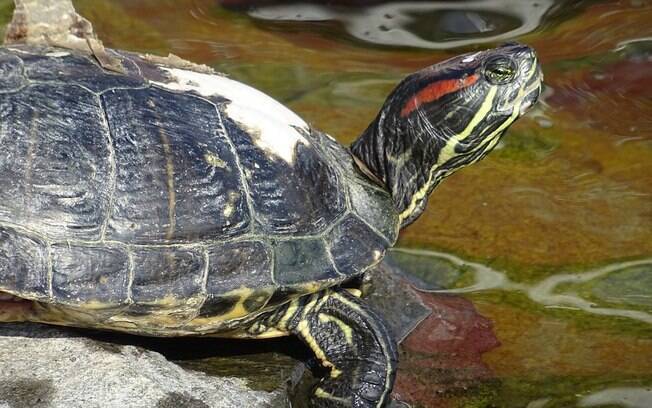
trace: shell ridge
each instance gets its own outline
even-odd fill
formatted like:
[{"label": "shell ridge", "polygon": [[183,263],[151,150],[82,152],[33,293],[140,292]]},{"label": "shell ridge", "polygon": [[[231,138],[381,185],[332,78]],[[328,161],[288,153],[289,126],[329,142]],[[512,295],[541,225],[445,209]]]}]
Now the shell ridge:
[{"label": "shell ridge", "polygon": [[211,101],[208,101],[215,109],[218,118],[219,128],[214,131],[218,132],[226,140],[229,147],[234,156],[235,163],[240,177],[242,189],[244,190],[245,198],[250,217],[250,224],[249,228],[250,232],[254,230],[254,226],[257,222],[257,219],[252,200],[250,187],[248,184],[245,173],[242,167],[240,157],[231,137],[228,133],[224,124],[224,120],[220,111],[217,105]]},{"label": "shell ridge", "polygon": [[53,257],[50,240],[44,240],[46,245],[47,255],[46,264],[47,262],[47,286],[48,300],[54,301],[53,275]]},{"label": "shell ridge", "polygon": [[125,251],[127,255],[128,264],[127,279],[127,298],[126,300],[128,306],[134,303],[133,298],[133,285],[135,277],[135,267],[133,253],[131,248],[127,245],[125,245]]},{"label": "shell ridge", "polygon": [[324,245],[325,249],[326,256],[332,266],[337,274],[338,274],[342,277],[346,277],[347,275],[339,270],[339,269],[335,263],[334,259],[332,255],[332,246],[326,238],[327,237],[322,237],[321,239]]},{"label": "shell ridge", "polygon": [[197,310],[201,310],[208,297],[208,291],[207,287],[208,283],[208,275],[210,263],[210,259],[209,252],[207,248],[203,246],[202,249],[202,255],[204,262],[204,267],[202,273],[201,294],[203,298],[200,305],[198,305]]},{"label": "shell ridge", "polygon": [[96,98],[98,99],[100,108],[102,112],[102,118],[103,124],[106,128],[108,152],[109,152],[109,161],[110,171],[109,175],[108,198],[106,213],[103,220],[100,230],[100,241],[104,241],[106,236],[106,231],[113,212],[113,209],[117,179],[117,165],[116,154],[109,120],[106,111],[104,98],[100,95]]}]

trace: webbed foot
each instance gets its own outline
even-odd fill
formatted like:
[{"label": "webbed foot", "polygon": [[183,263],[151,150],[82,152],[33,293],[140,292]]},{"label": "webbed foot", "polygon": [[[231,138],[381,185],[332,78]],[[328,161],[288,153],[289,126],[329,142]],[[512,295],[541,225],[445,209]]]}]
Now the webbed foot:
[{"label": "webbed foot", "polygon": [[323,366],[329,370],[327,376],[314,386],[309,406],[315,408],[338,408],[342,407],[365,408],[378,408],[386,405],[394,382],[398,358],[395,341],[387,329],[383,320],[359,299],[342,289],[331,289],[295,299],[273,315],[268,324],[274,324],[277,328],[297,335],[311,348]]}]

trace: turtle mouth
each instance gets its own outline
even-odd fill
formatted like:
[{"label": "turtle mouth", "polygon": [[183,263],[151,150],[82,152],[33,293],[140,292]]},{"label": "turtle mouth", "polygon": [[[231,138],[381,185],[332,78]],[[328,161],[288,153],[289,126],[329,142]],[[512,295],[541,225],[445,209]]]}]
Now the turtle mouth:
[{"label": "turtle mouth", "polygon": [[534,89],[531,90],[524,96],[520,106],[520,115],[524,114],[537,102],[539,97],[541,93],[541,85],[537,85]]}]

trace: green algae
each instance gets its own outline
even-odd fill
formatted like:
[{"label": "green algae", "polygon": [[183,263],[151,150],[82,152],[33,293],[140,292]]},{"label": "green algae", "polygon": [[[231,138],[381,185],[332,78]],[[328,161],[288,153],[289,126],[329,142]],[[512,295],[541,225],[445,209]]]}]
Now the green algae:
[{"label": "green algae", "polygon": [[[560,408],[580,406],[580,402],[588,396],[599,391],[617,387],[626,387],[648,389],[652,386],[652,375],[645,378],[636,378],[606,374],[602,376],[588,377],[560,377],[552,376],[541,379],[515,378],[509,378],[501,379],[500,385],[496,391],[496,398],[488,406],[499,406],[505,408],[515,408],[528,406],[535,401],[539,401],[537,407],[542,408]],[[599,408],[623,407],[619,404],[600,404]]]},{"label": "green algae", "polygon": [[[525,293],[518,291],[506,291],[495,289],[486,291],[470,293],[466,296],[475,303],[481,302],[486,308],[488,304],[505,306],[532,316],[534,319],[549,318],[564,324],[568,323],[585,332],[588,337],[592,331],[606,332],[619,338],[624,342],[635,342],[639,339],[652,339],[652,327],[646,323],[622,316],[605,316],[588,313],[584,311],[561,305],[551,307],[534,301]],[[505,324],[519,325],[518,321],[505,320]],[[510,318],[510,316],[498,316],[499,319]],[[652,373],[652,361],[650,368]]]},{"label": "green algae", "polygon": [[553,130],[548,130],[529,124],[526,128],[524,125],[514,126],[508,136],[503,138],[500,147],[492,154],[498,158],[504,160],[511,160],[524,162],[543,161],[557,150],[561,144],[558,133]]},{"label": "green algae", "polygon": [[162,35],[141,19],[131,15],[127,9],[118,2],[101,2],[90,0],[74,0],[73,3],[78,13],[90,20],[95,31],[105,44],[107,46],[115,48],[123,48],[125,44],[129,44],[128,50],[146,52],[162,55],[168,55],[166,42]]},{"label": "green algae", "polygon": [[14,8],[14,4],[13,0],[0,0],[0,39],[4,38],[5,30],[7,26],[11,20],[13,13]]}]

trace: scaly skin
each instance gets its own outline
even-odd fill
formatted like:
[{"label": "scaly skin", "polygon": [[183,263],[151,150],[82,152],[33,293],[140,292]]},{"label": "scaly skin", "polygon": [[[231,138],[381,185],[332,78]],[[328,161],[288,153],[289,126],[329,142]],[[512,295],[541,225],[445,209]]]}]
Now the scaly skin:
[{"label": "scaly skin", "polygon": [[386,405],[394,382],[398,358],[396,341],[387,329],[384,321],[359,299],[344,289],[335,288],[297,298],[278,309],[260,317],[249,329],[249,334],[258,335],[270,329],[295,334],[309,346],[325,368],[329,368],[329,374],[314,386],[309,403],[310,408],[340,408],[344,407],[365,408],[378,408]]}]

